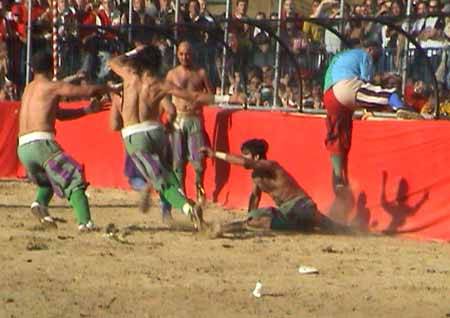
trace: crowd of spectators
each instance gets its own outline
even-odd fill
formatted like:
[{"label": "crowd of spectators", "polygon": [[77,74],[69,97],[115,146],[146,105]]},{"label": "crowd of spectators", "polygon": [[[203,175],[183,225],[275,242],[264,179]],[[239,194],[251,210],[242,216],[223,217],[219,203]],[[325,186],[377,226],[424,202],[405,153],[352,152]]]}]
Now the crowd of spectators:
[{"label": "crowd of spectators", "polygon": [[[433,15],[450,12],[450,5],[434,0],[414,2],[411,20],[405,19],[407,5],[401,0],[363,0],[344,5],[343,18],[349,18],[345,23],[333,18],[341,17],[340,4],[337,0],[312,0],[310,12],[299,12],[293,0],[283,0],[281,16],[273,12],[257,12],[253,18],[247,15],[248,0],[234,0],[228,28],[228,38],[224,42],[225,14],[213,15],[208,9],[207,0],[180,0],[178,14],[173,0],[132,0],[132,21],[129,20],[128,2],[109,0],[57,0],[58,12],[57,23],[59,67],[57,77],[88,82],[104,82],[112,79],[106,64],[111,55],[120,53],[139,43],[150,43],[158,46],[164,58],[161,76],[175,64],[174,47],[178,41],[187,40],[193,45],[197,64],[205,68],[214,86],[220,91],[222,71],[225,75],[223,87],[227,93],[242,92],[247,94],[250,104],[260,107],[271,106],[274,102],[285,107],[298,107],[301,95],[305,107],[322,108],[322,95],[321,88],[324,70],[329,59],[344,47],[339,38],[333,33],[333,29],[341,33],[348,43],[357,47],[362,39],[377,40],[383,48],[383,54],[377,65],[377,81],[384,85],[395,85],[402,88],[401,71],[405,65],[409,65],[405,94],[405,100],[419,111],[429,111],[434,108],[433,89],[439,89],[444,113],[450,84],[450,61],[447,51],[450,28],[450,18]],[[28,0],[0,1],[0,99],[18,99],[25,83],[27,38],[27,10]],[[52,39],[52,13],[48,0],[33,0],[32,15],[32,50],[51,49]],[[398,30],[409,32],[423,47],[434,69],[430,72],[423,58]],[[378,17],[390,22],[394,27],[370,21],[353,19],[355,17]],[[279,60],[276,53],[276,35],[278,24],[281,30]],[[328,29],[304,17],[314,19],[327,18]],[[439,81],[438,88],[431,85],[433,73]],[[224,62],[222,52],[224,43],[227,49]],[[278,71],[279,82],[275,83],[275,75]],[[132,28],[128,27],[129,22],[133,24]]]}]

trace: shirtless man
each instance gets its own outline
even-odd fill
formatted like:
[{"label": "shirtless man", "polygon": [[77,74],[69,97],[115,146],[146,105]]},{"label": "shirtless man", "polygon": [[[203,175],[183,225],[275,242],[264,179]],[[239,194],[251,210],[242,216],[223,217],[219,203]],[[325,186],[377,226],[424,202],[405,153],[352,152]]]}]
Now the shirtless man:
[{"label": "shirtless man", "polygon": [[[115,130],[121,130],[122,135],[126,150],[139,170],[145,178],[148,184],[153,186],[160,194],[161,200],[180,210],[187,216],[191,218],[195,228],[200,229],[203,222],[201,207],[195,204],[187,198],[182,190],[179,182],[171,167],[167,157],[169,142],[164,128],[159,119],[161,107],[168,113],[169,122],[175,119],[175,110],[167,95],[177,96],[186,99],[194,103],[208,101],[214,97],[195,94],[187,90],[182,90],[167,82],[156,77],[161,63],[161,56],[159,50],[153,46],[144,46],[110,60],[109,65],[112,71],[123,79],[123,96],[121,105],[111,108]],[[145,189],[144,195],[149,196]],[[113,102],[113,106],[118,104]]]},{"label": "shirtless man", "polygon": [[[178,98],[174,96],[172,100],[176,108],[177,114],[174,126],[174,131],[172,136],[173,158],[174,170],[181,184],[184,186],[185,170],[186,161],[189,160],[193,166],[195,171],[195,183],[197,194],[197,203],[203,203],[205,194],[203,186],[204,164],[204,155],[198,150],[205,145],[205,135],[201,115],[201,110],[194,104],[184,99]],[[213,94],[214,90],[209,80],[205,70],[193,64],[193,56],[192,47],[188,42],[184,41],[179,44],[177,52],[177,56],[180,64],[168,72],[166,79],[169,82],[182,89],[188,89],[192,91]]]},{"label": "shirtless man", "polygon": [[48,214],[48,205],[54,193],[61,197],[67,198],[74,210],[80,231],[89,231],[96,228],[91,219],[89,204],[85,192],[87,185],[81,166],[67,154],[61,148],[55,140],[55,121],[76,119],[103,110],[99,103],[93,102],[86,108],[76,109],[61,109],[58,105],[60,99],[65,97],[74,98],[92,97],[106,93],[112,89],[102,85],[74,85],[64,81],[51,81],[52,63],[51,55],[40,51],[32,57],[32,66],[34,73],[34,80],[25,87],[19,117],[19,130],[18,153],[19,159],[26,169],[30,179],[38,185],[37,197],[31,206],[31,211],[43,224],[56,227],[55,220]]},{"label": "shirtless man", "polygon": [[[244,142],[241,146],[242,157],[215,151],[205,147],[200,150],[209,157],[218,159],[253,170],[252,174],[253,188],[250,197],[247,216],[245,220],[219,225],[214,230],[214,234],[218,236],[224,233],[240,231],[250,229],[295,230],[310,231],[316,228],[326,231],[335,232],[346,232],[347,228],[334,222],[318,211],[316,205],[306,192],[276,161],[266,160],[266,154],[269,146],[265,140],[254,139]],[[273,200],[278,208],[258,208],[262,192],[267,193]]]}]

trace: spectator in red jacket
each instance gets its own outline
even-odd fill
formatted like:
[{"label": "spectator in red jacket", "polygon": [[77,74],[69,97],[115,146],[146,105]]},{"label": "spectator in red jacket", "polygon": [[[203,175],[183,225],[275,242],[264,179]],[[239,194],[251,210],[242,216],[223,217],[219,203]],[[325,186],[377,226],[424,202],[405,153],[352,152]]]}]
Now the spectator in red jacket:
[{"label": "spectator in red jacket", "polygon": [[86,28],[86,26],[92,26],[96,25],[96,21],[97,17],[91,3],[86,0],[76,0],[76,16],[79,27],[79,35],[80,39],[84,44],[90,38],[94,36],[96,32],[95,28]]}]

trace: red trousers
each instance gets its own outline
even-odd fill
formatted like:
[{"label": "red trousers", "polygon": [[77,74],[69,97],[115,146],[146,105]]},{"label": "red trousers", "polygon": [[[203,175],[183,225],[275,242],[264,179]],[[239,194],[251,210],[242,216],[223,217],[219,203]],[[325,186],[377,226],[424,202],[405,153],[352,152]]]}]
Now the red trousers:
[{"label": "red trousers", "polygon": [[327,135],[325,141],[326,149],[332,154],[343,155],[347,155],[351,147],[352,129],[352,123],[353,110],[340,103],[336,98],[332,88],[329,88],[325,93],[323,99],[324,106],[327,111],[326,121],[327,131]]}]

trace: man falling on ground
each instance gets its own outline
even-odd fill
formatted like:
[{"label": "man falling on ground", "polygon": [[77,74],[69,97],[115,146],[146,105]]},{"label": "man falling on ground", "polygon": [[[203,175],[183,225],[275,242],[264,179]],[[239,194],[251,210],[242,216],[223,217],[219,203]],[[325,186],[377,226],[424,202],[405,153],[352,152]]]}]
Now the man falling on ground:
[{"label": "man falling on ground", "polygon": [[[115,130],[120,129],[127,152],[131,157],[137,167],[145,178],[148,184],[158,191],[163,202],[180,210],[191,219],[195,227],[199,229],[203,223],[201,207],[188,199],[181,188],[179,180],[173,171],[167,156],[169,144],[165,129],[159,120],[161,107],[168,113],[169,122],[172,122],[175,115],[175,109],[167,96],[172,95],[188,100],[194,105],[196,100],[200,102],[208,101],[214,97],[196,98],[203,96],[187,90],[182,90],[164,80],[157,77],[161,61],[161,56],[158,48],[151,46],[144,46],[114,58],[108,61],[112,71],[123,79],[123,92],[122,103],[117,107],[112,107],[112,117],[116,119]],[[142,198],[148,198],[148,190],[144,190]]]},{"label": "man falling on ground", "polygon": [[60,81],[51,81],[52,63],[51,55],[41,50],[32,57],[32,68],[34,72],[34,79],[25,88],[22,100],[19,117],[19,128],[18,153],[19,159],[26,169],[29,178],[38,185],[37,196],[31,207],[32,212],[43,224],[56,227],[55,220],[48,214],[48,205],[54,193],[61,197],[67,198],[74,211],[80,231],[88,231],[97,229],[91,219],[89,204],[85,192],[87,185],[81,166],[67,154],[61,148],[55,140],[55,121],[76,119],[103,110],[99,103],[94,100],[87,108],[75,109],[61,109],[58,104],[61,98],[80,98],[91,97],[104,94],[112,90],[108,86],[98,85],[75,85]]},{"label": "man falling on ground", "polygon": [[[311,231],[317,229],[329,232],[348,232],[348,228],[333,221],[318,211],[316,205],[306,192],[279,163],[266,158],[268,147],[266,140],[252,139],[243,143],[241,147],[242,156],[234,155],[215,151],[205,147],[200,150],[209,157],[223,160],[232,164],[239,165],[252,170],[252,178],[253,188],[250,197],[247,216],[244,220],[223,224],[217,224],[214,229],[214,233],[217,237],[224,233],[236,232],[251,229]],[[258,208],[262,192],[267,193],[278,207]]]},{"label": "man falling on ground", "polygon": [[[186,161],[189,160],[194,167],[195,175],[195,183],[197,195],[197,202],[201,204],[204,200],[205,194],[203,186],[204,164],[204,155],[198,150],[205,145],[205,135],[201,115],[201,109],[196,105],[184,99],[173,97],[172,101],[176,107],[177,115],[174,125],[174,131],[172,135],[173,161],[175,172],[182,185],[184,186]],[[206,93],[213,94],[213,88],[204,69],[194,65],[192,45],[185,41],[179,44],[177,52],[177,57],[180,64],[168,72],[165,80],[182,89],[188,89],[194,92]]]}]

